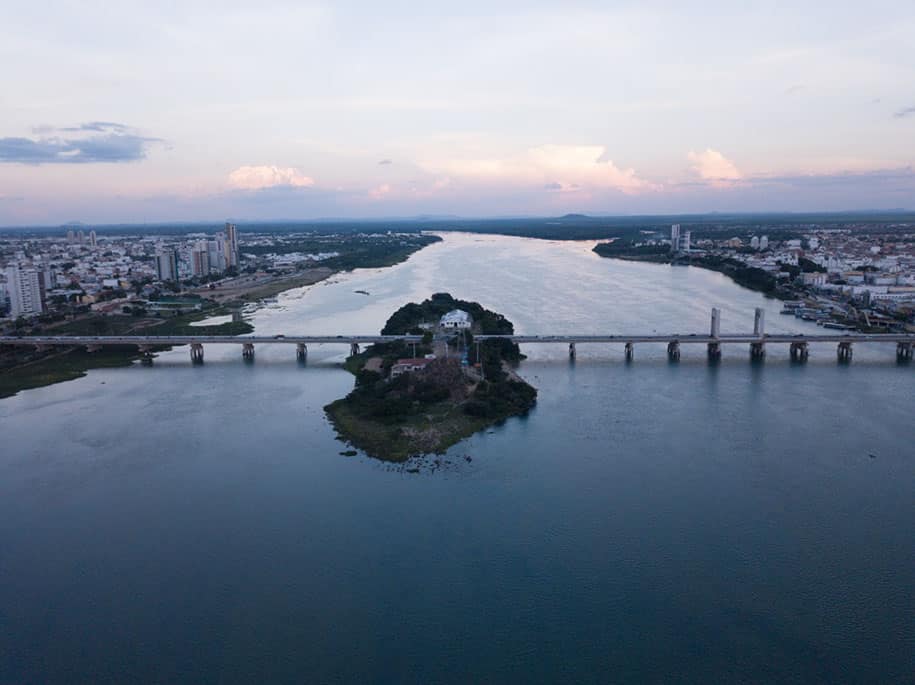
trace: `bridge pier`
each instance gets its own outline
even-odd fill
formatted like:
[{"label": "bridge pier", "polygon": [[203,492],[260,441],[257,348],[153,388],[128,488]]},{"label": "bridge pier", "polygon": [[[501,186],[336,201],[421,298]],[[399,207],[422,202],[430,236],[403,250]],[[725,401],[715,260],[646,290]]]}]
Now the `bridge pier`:
[{"label": "bridge pier", "polygon": [[627,342],[625,345],[625,360],[630,363],[634,357],[634,347],[632,342]]},{"label": "bridge pier", "polygon": [[716,362],[720,360],[722,355],[721,351],[721,347],[719,342],[711,342],[707,344],[707,349],[708,357],[709,361]]},{"label": "bridge pier", "polygon": [[761,341],[751,342],[750,347],[750,355],[752,360],[761,360],[765,358],[765,343]]},{"label": "bridge pier", "polygon": [[351,342],[350,356],[354,356],[359,354],[360,351],[360,347],[358,343],[354,342],[352,344]]},{"label": "bridge pier", "polygon": [[668,357],[670,361],[679,361],[680,357],[680,345],[678,340],[674,340],[668,343],[667,350]]},{"label": "bridge pier", "polygon": [[792,342],[789,349],[790,359],[797,362],[806,362],[809,356],[809,348],[807,342]]},{"label": "bridge pier", "polygon": [[303,343],[297,343],[296,349],[296,353],[297,361],[302,363],[306,362],[307,358],[307,345]]},{"label": "bridge pier", "polygon": [[905,342],[899,342],[897,345],[897,360],[900,362],[910,362],[913,358],[913,343]]},{"label": "bridge pier", "polygon": [[851,361],[853,352],[852,351],[852,342],[842,342],[838,343],[837,352],[837,358],[840,363],[847,363]]},{"label": "bridge pier", "polygon": [[190,352],[191,360],[193,364],[202,364],[204,360],[204,356],[203,345],[200,343],[190,343]]},{"label": "bridge pier", "polygon": [[140,359],[142,365],[147,366],[151,366],[153,362],[153,356],[148,346],[141,345],[137,347],[141,356]]},{"label": "bridge pier", "polygon": [[254,360],[255,352],[254,343],[244,343],[242,346],[242,355],[244,360],[250,362]]},{"label": "bridge pier", "polygon": [[571,360],[575,360],[576,356],[576,344],[573,342],[569,344],[569,359]]}]

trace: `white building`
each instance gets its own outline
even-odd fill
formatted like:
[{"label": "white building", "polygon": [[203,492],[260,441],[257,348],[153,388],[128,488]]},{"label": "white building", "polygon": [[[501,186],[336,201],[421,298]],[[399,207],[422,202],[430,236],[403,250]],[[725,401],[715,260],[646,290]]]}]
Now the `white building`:
[{"label": "white building", "polygon": [[680,251],[685,252],[689,252],[691,248],[691,231],[684,231],[680,238]]},{"label": "white building", "polygon": [[11,308],[10,316],[15,319],[21,316],[30,317],[41,315],[43,309],[39,276],[38,272],[34,269],[20,269],[17,265],[6,268],[7,287]]},{"label": "white building", "polygon": [[440,322],[441,328],[452,329],[469,329],[472,325],[472,319],[466,311],[456,309],[449,312],[442,316]]},{"label": "white building", "polygon": [[768,247],[769,241],[768,236],[764,235],[760,238],[759,243],[759,249],[762,250],[766,250]]},{"label": "white building", "polygon": [[755,236],[754,235],[751,239],[750,243],[750,247],[754,249],[760,249],[760,241],[759,237]]},{"label": "white building", "polygon": [[680,249],[680,224],[673,224],[671,227],[671,236],[670,240],[672,252],[678,252]]}]

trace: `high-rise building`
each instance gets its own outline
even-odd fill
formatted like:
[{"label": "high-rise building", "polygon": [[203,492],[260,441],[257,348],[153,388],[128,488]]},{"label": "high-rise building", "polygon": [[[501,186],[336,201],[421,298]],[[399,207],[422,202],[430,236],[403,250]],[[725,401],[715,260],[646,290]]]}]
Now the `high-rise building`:
[{"label": "high-rise building", "polygon": [[73,230],[72,229],[68,229],[67,234],[67,242],[71,244],[75,242],[75,234]]},{"label": "high-rise building", "polygon": [[90,246],[94,248],[97,246],[97,235],[94,229],[93,231],[90,231],[89,238]]},{"label": "high-rise building", "polygon": [[239,264],[239,252],[237,234],[237,228],[235,224],[226,222],[225,227],[225,256],[227,265],[226,268],[235,267],[237,268]]},{"label": "high-rise building", "polygon": [[759,237],[755,236],[754,235],[751,239],[750,243],[750,247],[754,249],[759,249],[760,247],[760,241]]},{"label": "high-rise building", "polygon": [[203,240],[196,243],[191,252],[191,274],[196,277],[208,275],[210,271],[210,266],[208,246],[207,241]]},{"label": "high-rise building", "polygon": [[210,270],[221,273],[226,270],[226,265],[224,247],[224,240],[223,236],[218,236],[213,240],[209,240],[207,243],[208,258]]},{"label": "high-rise building", "polygon": [[22,269],[16,265],[6,268],[7,286],[11,310],[10,314],[11,318],[39,316],[43,310],[39,273],[34,269]]},{"label": "high-rise building", "polygon": [[178,270],[177,255],[175,251],[171,249],[161,249],[156,255],[157,274],[160,281],[178,281]]},{"label": "high-rise building", "polygon": [[691,231],[684,231],[680,238],[680,251],[685,252],[689,252],[691,248]]},{"label": "high-rise building", "polygon": [[78,241],[80,245],[84,244],[85,240],[85,235],[84,231],[80,229],[78,232]]},{"label": "high-rise building", "polygon": [[672,252],[676,252],[680,251],[680,224],[673,224],[671,227],[671,233],[670,246]]},{"label": "high-rise building", "polygon": [[764,235],[760,238],[759,245],[759,249],[762,250],[766,250],[768,247],[769,241],[768,236]]}]

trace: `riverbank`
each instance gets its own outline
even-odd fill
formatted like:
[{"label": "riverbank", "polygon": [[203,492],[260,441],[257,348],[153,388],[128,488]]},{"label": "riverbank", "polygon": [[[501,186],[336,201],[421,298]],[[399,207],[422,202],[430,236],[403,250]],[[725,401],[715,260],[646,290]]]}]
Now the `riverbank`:
[{"label": "riverbank", "polygon": [[233,303],[243,304],[273,297],[281,293],[295,288],[313,285],[339,272],[326,267],[318,267],[288,276],[260,278],[253,276],[240,277],[224,283],[214,284],[214,288],[200,287],[191,292],[224,304]]},{"label": "riverbank", "polygon": [[[92,369],[129,366],[142,356],[135,345],[109,346],[90,352],[81,346],[58,348],[45,351],[22,348],[7,350],[0,358],[0,398],[12,396],[23,390],[42,387],[83,377]],[[56,325],[48,331],[58,335],[206,335],[229,336],[242,335],[253,331],[253,326],[244,321],[230,321],[218,325],[202,326],[192,324],[229,312],[221,307],[211,307],[197,312],[164,318],[136,318],[125,315],[88,317]],[[169,350],[169,346],[153,346],[153,352]]]},{"label": "riverbank", "polygon": [[[286,276],[241,276],[208,286],[193,289],[188,292],[205,303],[201,310],[177,316],[160,317],[94,314],[47,326],[47,330],[60,335],[114,335],[118,334],[167,335],[213,335],[236,336],[253,332],[253,325],[239,319],[213,326],[190,325],[211,317],[232,313],[242,306],[272,298],[286,291],[319,283],[339,273],[358,268],[381,268],[402,262],[424,247],[442,240],[436,236],[424,236],[406,245],[372,245],[336,259],[332,265],[308,268]],[[141,357],[135,346],[123,346],[89,352],[81,347],[51,350],[0,350],[0,398],[9,397],[21,391],[84,377],[91,369],[128,366]],[[159,345],[153,351],[163,351],[171,348]]]},{"label": "riverbank", "polygon": [[738,260],[716,255],[672,258],[667,248],[659,249],[628,248],[612,243],[598,243],[592,250],[602,257],[627,261],[674,265],[693,266],[724,274],[740,286],[762,293],[768,297],[783,300],[793,300],[803,295],[788,287],[779,285],[774,275],[762,269],[747,266]]}]

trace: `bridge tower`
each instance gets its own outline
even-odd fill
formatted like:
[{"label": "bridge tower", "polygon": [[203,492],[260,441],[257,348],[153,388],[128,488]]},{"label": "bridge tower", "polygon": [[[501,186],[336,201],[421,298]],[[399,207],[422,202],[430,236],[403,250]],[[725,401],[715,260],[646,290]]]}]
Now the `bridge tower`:
[{"label": "bridge tower", "polygon": [[358,343],[356,342],[351,342],[350,356],[354,356],[358,355],[360,351],[360,347]]},{"label": "bridge tower", "polygon": [[307,359],[307,348],[306,344],[302,343],[297,343],[296,348],[296,355],[298,362],[304,363]]},{"label": "bridge tower", "polygon": [[254,359],[255,353],[254,343],[244,343],[242,346],[242,355],[244,360],[251,363]]},{"label": "bridge tower", "polygon": [[190,352],[191,360],[193,364],[202,364],[204,360],[203,345],[200,343],[191,343],[190,348]]},{"label": "bridge tower", "polygon": [[754,320],[754,337],[759,339],[751,343],[750,347],[751,359],[758,360],[762,360],[765,356],[764,328],[765,322],[765,310],[761,308],[756,308]]},{"label": "bridge tower", "polygon": [[721,357],[721,346],[717,339],[720,333],[720,310],[717,308],[712,308],[711,313],[710,337],[716,339],[708,343],[708,358],[712,361],[718,361]]},{"label": "bridge tower", "polygon": [[575,360],[576,356],[576,346],[574,342],[570,342],[572,343],[569,343],[569,359],[573,361]]},{"label": "bridge tower", "polygon": [[625,345],[625,358],[626,362],[632,362],[634,355],[634,347],[632,342],[627,342]]},{"label": "bridge tower", "polygon": [[913,358],[913,343],[909,342],[899,342],[897,345],[897,360],[900,362],[910,362]]}]

